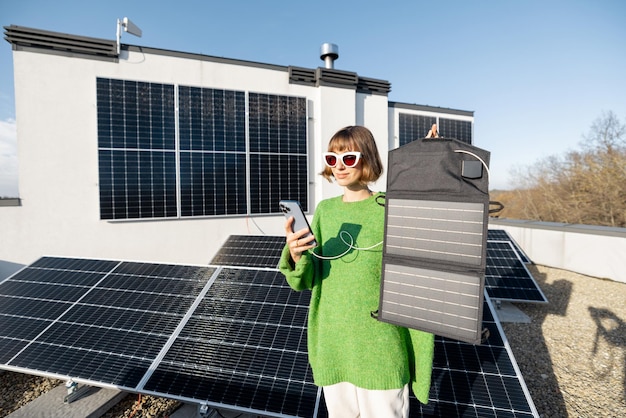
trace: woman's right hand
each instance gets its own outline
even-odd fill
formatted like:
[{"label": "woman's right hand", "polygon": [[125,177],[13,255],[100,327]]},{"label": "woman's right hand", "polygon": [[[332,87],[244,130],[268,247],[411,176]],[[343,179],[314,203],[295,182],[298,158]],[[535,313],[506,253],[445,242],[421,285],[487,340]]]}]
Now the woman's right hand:
[{"label": "woman's right hand", "polygon": [[293,231],[294,216],[287,218],[285,223],[286,241],[287,245],[288,245],[291,257],[294,263],[296,263],[300,260],[302,253],[316,246],[310,244],[315,238],[312,234],[306,237],[304,236],[310,233],[309,228],[304,228],[298,231]]}]

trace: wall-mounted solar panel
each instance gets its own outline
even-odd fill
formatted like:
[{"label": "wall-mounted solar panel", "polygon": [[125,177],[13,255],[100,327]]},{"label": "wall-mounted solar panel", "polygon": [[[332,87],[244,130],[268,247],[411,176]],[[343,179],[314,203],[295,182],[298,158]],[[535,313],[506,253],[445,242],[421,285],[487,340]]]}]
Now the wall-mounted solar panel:
[{"label": "wall-mounted solar panel", "polygon": [[378,315],[380,320],[476,344],[481,341],[481,330],[488,217],[488,181],[487,176],[488,152],[454,139],[418,139],[389,152],[389,166],[385,210],[385,229],[380,301]]}]

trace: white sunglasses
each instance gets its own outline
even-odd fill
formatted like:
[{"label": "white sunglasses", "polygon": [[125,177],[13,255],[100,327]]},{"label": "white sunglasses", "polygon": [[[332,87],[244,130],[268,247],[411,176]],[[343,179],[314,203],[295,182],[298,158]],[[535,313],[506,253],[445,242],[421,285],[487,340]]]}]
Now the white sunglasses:
[{"label": "white sunglasses", "polygon": [[360,152],[348,152],[340,154],[337,154],[333,152],[324,152],[323,155],[325,163],[328,167],[333,168],[335,167],[340,159],[345,167],[351,168],[356,166],[360,160],[361,154]]}]

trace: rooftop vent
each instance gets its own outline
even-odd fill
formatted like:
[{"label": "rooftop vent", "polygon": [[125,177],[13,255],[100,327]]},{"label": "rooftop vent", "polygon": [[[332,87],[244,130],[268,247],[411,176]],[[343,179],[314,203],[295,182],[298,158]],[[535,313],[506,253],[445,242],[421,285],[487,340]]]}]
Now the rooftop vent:
[{"label": "rooftop vent", "polygon": [[320,59],[324,61],[326,69],[334,69],[334,61],[339,57],[338,46],[335,44],[329,43],[325,43],[321,45],[320,52]]}]

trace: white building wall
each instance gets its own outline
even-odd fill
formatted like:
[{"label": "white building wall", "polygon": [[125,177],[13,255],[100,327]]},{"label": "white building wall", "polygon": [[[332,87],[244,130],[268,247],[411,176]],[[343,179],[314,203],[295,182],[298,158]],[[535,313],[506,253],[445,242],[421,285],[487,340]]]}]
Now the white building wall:
[{"label": "white building wall", "polygon": [[[229,235],[238,234],[284,235],[284,219],[282,215],[240,216],[145,220],[100,221],[99,192],[97,105],[96,77],[303,97],[307,102],[308,111],[310,206],[309,219],[320,200],[341,194],[342,190],[319,175],[323,168],[321,153],[326,150],[329,139],[339,129],[348,125],[362,124],[372,130],[386,169],[388,151],[397,146],[397,111],[390,110],[387,95],[378,91],[374,94],[358,92],[355,86],[330,77],[329,84],[322,80],[316,85],[306,79],[300,83],[290,83],[288,67],[134,47],[122,50],[119,59],[82,57],[21,46],[13,51],[18,145],[20,207],[0,207],[0,279],[19,268],[45,255],[198,264],[207,264]],[[385,191],[387,170],[371,189]]]},{"label": "white building wall", "polygon": [[[29,264],[43,255],[86,257],[197,264],[206,264],[230,234],[256,234],[283,235],[283,216],[257,216],[251,219],[244,216],[212,218],[121,221],[100,221],[96,93],[96,77],[112,78],[301,96],[318,105],[319,100],[345,100],[351,98],[343,89],[327,87],[328,94],[317,97],[317,88],[289,83],[286,69],[279,70],[125,51],[120,63],[21,51],[14,51],[16,111],[18,127],[19,188],[22,207],[3,207],[0,218],[0,228],[3,232],[0,244],[0,260],[11,263]],[[354,91],[351,100],[344,108],[345,113],[338,124],[354,120]],[[322,191],[315,196],[317,202],[324,197],[323,190],[318,186],[322,179],[312,174],[313,190]],[[322,138],[314,124],[309,130],[314,144],[320,143]],[[312,153],[312,166],[319,167],[318,153]],[[338,128],[328,121],[326,131]]]},{"label": "white building wall", "polygon": [[355,125],[356,121],[355,112],[355,91],[352,89],[342,89],[322,85],[317,88],[317,97],[315,109],[315,122],[316,132],[320,133],[316,136],[315,147],[310,155],[312,158],[311,162],[315,168],[314,178],[316,189],[319,192],[316,194],[315,205],[325,198],[341,195],[342,189],[334,183],[330,183],[318,174],[322,171],[324,163],[321,158],[321,154],[327,150],[328,143],[331,137],[340,129],[346,126]]},{"label": "white building wall", "polygon": [[370,94],[357,93],[356,98],[356,124],[367,126],[373,133],[385,170],[380,178],[370,188],[375,191],[386,191],[387,165],[388,151],[394,147],[388,134],[389,126],[389,120],[386,116],[388,107],[388,101],[386,96]]},{"label": "white building wall", "polygon": [[[309,108],[311,209],[321,200],[341,193],[341,189],[318,175],[322,168],[321,153],[325,151],[329,139],[339,128],[361,122],[373,130],[382,154],[387,155],[387,95],[358,95],[354,89],[331,86],[311,86],[289,83],[287,68],[282,67],[245,65],[228,61],[218,62],[196,59],[192,56],[173,56],[123,50],[119,62],[70,57],[59,55],[17,50],[14,54],[16,110],[18,129],[20,207],[3,207],[0,213],[0,259],[11,271],[17,265],[30,263],[44,255],[103,258],[195,264],[207,264],[230,234],[283,235],[283,216],[236,216],[212,218],[109,221],[100,220],[99,193],[96,78],[100,77],[306,97]],[[375,188],[383,190],[385,182]]]}]

